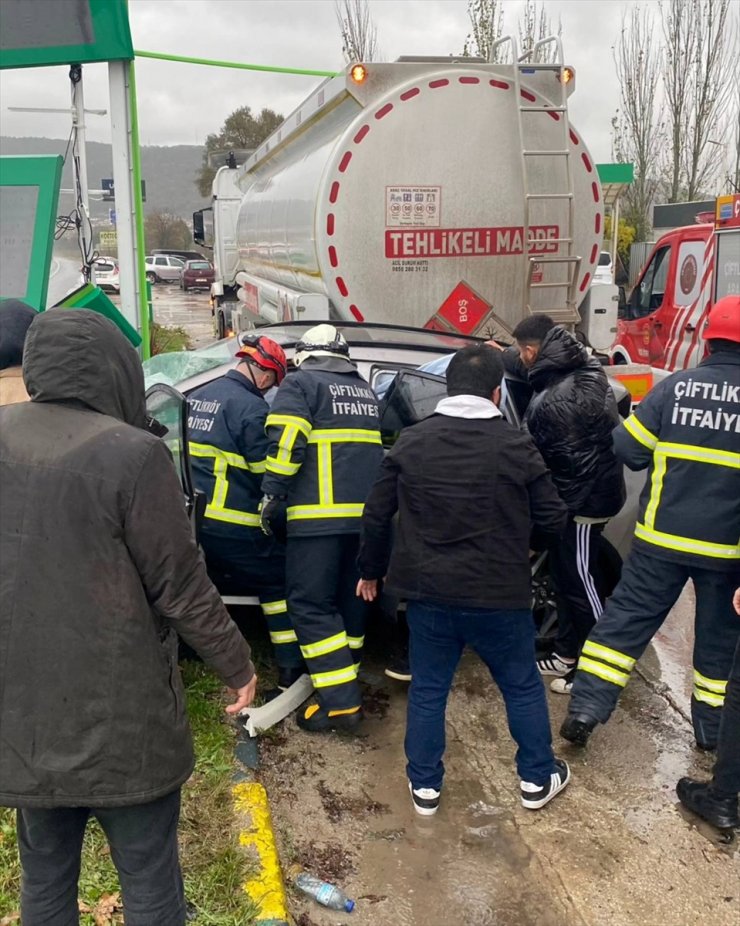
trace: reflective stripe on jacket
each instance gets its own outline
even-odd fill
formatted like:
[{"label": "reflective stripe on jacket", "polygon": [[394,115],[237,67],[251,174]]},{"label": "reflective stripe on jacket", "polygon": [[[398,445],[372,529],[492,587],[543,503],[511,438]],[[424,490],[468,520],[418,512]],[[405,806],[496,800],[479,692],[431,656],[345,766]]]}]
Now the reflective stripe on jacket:
[{"label": "reflective stripe on jacket", "polygon": [[369,385],[350,362],[307,360],[298,371],[289,375],[280,387],[267,420],[267,435],[270,443],[262,486],[264,493],[288,497],[287,517],[289,534],[302,535],[359,532],[364,503],[376,476],[383,454],[380,434],[378,401]]},{"label": "reflective stripe on jacket", "polygon": [[654,387],[629,418],[614,431],[614,442],[617,455],[631,468],[637,470],[649,467],[647,483],[642,493],[635,535],[637,544],[645,544],[652,555],[687,563],[700,561],[704,567],[740,572],[740,353],[718,352],[705,359],[698,368],[678,372]]},{"label": "reflective stripe on jacket", "polygon": [[258,540],[262,535],[254,531],[260,527],[259,508],[261,497],[260,481],[265,470],[267,442],[264,428],[269,406],[255,386],[239,372],[232,370],[224,376],[193,392],[189,397],[190,408],[188,422],[191,465],[195,487],[206,494],[207,502],[203,529],[208,533],[226,534],[243,537],[254,534],[253,539]]}]

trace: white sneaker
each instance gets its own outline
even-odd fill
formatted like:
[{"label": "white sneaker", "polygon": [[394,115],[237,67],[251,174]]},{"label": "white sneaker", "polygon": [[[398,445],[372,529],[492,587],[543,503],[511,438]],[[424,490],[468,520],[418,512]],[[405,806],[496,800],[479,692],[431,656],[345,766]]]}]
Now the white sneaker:
[{"label": "white sneaker", "polygon": [[561,677],[565,676],[576,667],[576,661],[567,662],[560,658],[556,653],[552,653],[550,656],[537,660],[537,666],[541,675]]},{"label": "white sneaker", "polygon": [[423,816],[431,816],[437,813],[440,799],[440,791],[430,788],[413,788],[412,784],[409,780],[408,786],[416,812]]},{"label": "white sneaker", "polygon": [[566,787],[570,779],[570,770],[566,761],[555,758],[555,771],[551,774],[550,779],[546,784],[539,786],[533,783],[520,781],[522,805],[526,808],[536,810],[544,806]]}]

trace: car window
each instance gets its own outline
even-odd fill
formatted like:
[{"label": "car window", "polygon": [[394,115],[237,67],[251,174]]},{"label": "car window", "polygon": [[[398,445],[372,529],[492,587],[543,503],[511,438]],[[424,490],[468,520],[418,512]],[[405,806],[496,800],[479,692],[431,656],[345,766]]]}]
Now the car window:
[{"label": "car window", "polygon": [[633,317],[643,317],[653,312],[662,305],[666,287],[670,258],[671,246],[667,245],[657,250],[643,276],[638,293],[632,304],[633,312]]},{"label": "car window", "polygon": [[182,394],[168,385],[158,384],[151,387],[146,394],[147,414],[166,430],[162,437],[170,452],[189,508],[192,503],[193,491],[188,452],[187,431],[188,402]]},{"label": "car window", "polygon": [[193,270],[211,270],[211,265],[206,261],[192,261],[187,264],[187,268]]},{"label": "car window", "polygon": [[156,257],[153,261],[155,265],[162,266],[166,266],[167,264],[167,258],[163,257]]},{"label": "car window", "polygon": [[95,265],[96,272],[105,272],[103,273],[111,272],[115,269],[113,265],[108,263],[103,263],[97,262]]},{"label": "car window", "polygon": [[609,252],[602,251],[600,253],[598,265],[601,266],[609,266],[611,263],[611,256]]},{"label": "car window", "polygon": [[177,268],[184,268],[184,262],[177,258],[169,258],[170,265]]},{"label": "car window", "polygon": [[175,351],[158,354],[147,360],[142,364],[145,376],[145,383],[148,388],[157,383],[173,385],[189,378],[235,361],[234,355],[238,347],[236,338],[222,340],[206,347],[191,351]]}]

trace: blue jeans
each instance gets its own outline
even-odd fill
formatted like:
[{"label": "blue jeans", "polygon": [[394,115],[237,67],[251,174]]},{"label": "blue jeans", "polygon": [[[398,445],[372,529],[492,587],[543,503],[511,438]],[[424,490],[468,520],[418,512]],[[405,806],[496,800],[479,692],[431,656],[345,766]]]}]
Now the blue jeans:
[{"label": "blue jeans", "polygon": [[535,663],[535,627],[530,610],[500,610],[464,609],[427,601],[413,601],[408,604],[407,615],[410,633],[410,663],[412,680],[409,692],[405,744],[408,777],[414,788],[441,788],[444,773],[445,729],[446,703],[457,665],[465,646],[470,646],[486,664],[504,699],[510,733],[517,744],[516,764],[520,779],[542,786],[555,770],[548,710],[543,683]]}]

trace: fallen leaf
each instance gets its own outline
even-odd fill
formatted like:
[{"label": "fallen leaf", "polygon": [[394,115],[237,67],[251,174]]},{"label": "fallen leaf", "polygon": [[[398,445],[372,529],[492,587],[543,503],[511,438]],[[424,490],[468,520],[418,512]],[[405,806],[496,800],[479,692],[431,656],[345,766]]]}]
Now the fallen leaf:
[{"label": "fallen leaf", "polygon": [[114,914],[122,909],[120,893],[116,892],[112,894],[103,895],[97,903],[92,911],[96,926],[111,926]]},{"label": "fallen leaf", "polygon": [[0,926],[11,926],[11,924],[16,923],[20,921],[20,912],[7,915],[0,919]]}]

